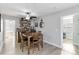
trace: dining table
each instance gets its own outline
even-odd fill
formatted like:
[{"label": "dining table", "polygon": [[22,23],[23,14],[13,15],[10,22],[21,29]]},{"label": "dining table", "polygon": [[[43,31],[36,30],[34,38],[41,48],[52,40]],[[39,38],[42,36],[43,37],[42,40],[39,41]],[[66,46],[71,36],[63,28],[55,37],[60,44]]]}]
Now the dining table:
[{"label": "dining table", "polygon": [[[31,38],[33,37],[32,34],[34,33],[38,33],[36,32],[31,33],[33,32],[26,34],[26,33],[22,35],[28,38],[28,54],[30,54],[30,48],[31,44],[30,46],[31,42]],[[41,40],[41,45],[43,49],[43,40]],[[42,39],[43,39],[43,38],[42,37]]]}]

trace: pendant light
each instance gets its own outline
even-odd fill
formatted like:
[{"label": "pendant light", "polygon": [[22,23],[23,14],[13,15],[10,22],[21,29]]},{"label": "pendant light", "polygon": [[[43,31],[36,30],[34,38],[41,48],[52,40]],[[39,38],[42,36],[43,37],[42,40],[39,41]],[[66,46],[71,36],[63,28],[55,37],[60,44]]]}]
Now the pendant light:
[{"label": "pendant light", "polygon": [[31,12],[26,12],[26,19],[29,20],[30,18],[30,16]]}]

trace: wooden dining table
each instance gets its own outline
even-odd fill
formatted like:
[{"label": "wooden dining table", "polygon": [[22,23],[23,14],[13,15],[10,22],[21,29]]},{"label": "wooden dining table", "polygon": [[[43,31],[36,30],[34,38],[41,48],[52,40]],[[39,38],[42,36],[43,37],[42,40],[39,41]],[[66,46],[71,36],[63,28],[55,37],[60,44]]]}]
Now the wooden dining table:
[{"label": "wooden dining table", "polygon": [[[34,33],[29,33],[29,34],[28,36],[26,33],[22,35],[28,38],[28,54],[30,54],[30,47],[31,41],[30,43],[32,36],[33,38],[32,34]],[[41,45],[43,48],[43,40],[41,40]],[[35,31],[35,33],[36,33],[36,32]]]},{"label": "wooden dining table", "polygon": [[30,54],[30,38],[33,36],[28,36],[28,54]]}]

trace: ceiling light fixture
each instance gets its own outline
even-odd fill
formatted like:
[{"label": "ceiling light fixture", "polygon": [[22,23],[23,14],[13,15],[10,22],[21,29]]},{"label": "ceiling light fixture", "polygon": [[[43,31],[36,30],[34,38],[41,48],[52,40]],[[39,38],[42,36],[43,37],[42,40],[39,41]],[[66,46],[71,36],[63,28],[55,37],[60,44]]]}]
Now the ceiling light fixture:
[{"label": "ceiling light fixture", "polygon": [[30,16],[31,12],[26,12],[26,19],[29,20],[30,18]]}]

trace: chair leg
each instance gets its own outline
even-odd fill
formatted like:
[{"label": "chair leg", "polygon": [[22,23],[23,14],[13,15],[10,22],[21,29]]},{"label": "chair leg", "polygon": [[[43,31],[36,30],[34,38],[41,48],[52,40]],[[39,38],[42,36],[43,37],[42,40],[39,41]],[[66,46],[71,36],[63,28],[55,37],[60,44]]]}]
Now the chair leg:
[{"label": "chair leg", "polygon": [[22,48],[22,53],[23,51],[23,46]]},{"label": "chair leg", "polygon": [[40,43],[42,48],[43,48],[43,41],[42,39]]},{"label": "chair leg", "polygon": [[28,56],[30,54],[29,47],[28,49]]},{"label": "chair leg", "polygon": [[23,44],[21,44],[22,51],[23,53]]},{"label": "chair leg", "polygon": [[34,43],[33,45],[33,54],[34,52]]},{"label": "chair leg", "polygon": [[[37,46],[39,52],[40,48],[40,43],[38,42],[37,44],[38,48]],[[33,54],[35,50],[35,45],[33,43]]]},{"label": "chair leg", "polygon": [[21,50],[22,46],[20,43],[20,48]]},{"label": "chair leg", "polygon": [[38,42],[38,52],[40,49],[40,44]]}]

